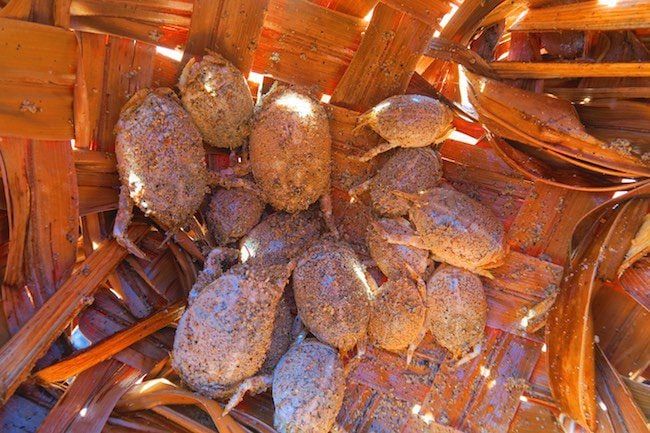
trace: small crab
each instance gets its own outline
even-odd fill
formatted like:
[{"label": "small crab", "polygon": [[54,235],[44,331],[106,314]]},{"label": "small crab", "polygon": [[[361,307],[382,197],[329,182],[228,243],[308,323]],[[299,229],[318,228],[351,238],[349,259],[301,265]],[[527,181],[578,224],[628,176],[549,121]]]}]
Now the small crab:
[{"label": "small crab", "polygon": [[233,242],[239,239],[248,233],[260,221],[265,205],[255,193],[243,188],[222,189],[218,188],[211,195],[206,209],[204,214],[208,228],[219,244],[225,244]]},{"label": "small crab", "polygon": [[369,327],[369,335],[372,343],[386,350],[396,352],[407,350],[407,364],[410,364],[413,354],[427,332],[426,321],[427,317],[426,294],[426,287],[424,281],[411,270],[413,273],[412,277],[403,276],[398,279],[386,281],[378,290],[376,297],[372,300]]},{"label": "small crab", "polygon": [[330,431],[342,406],[345,389],[345,375],[343,363],[337,351],[331,347],[317,341],[308,339],[292,347],[284,356],[278,364],[273,377],[273,401],[275,406],[274,425],[279,433],[326,433]]},{"label": "small crab", "polygon": [[222,398],[233,395],[225,409],[226,413],[236,405],[247,391],[258,392],[268,387],[271,382],[270,376],[254,376],[261,368],[269,351],[278,305],[293,268],[293,262],[288,265],[264,266],[235,266],[202,290],[182,316],[177,329],[173,348],[172,365],[186,384],[197,392],[212,398]]},{"label": "small crab", "polygon": [[146,215],[151,217],[167,229],[175,230],[190,219],[199,207],[208,188],[209,177],[200,133],[172,90],[166,87],[152,90],[139,90],[123,107],[115,128],[115,148],[118,170],[122,185],[119,200],[119,208],[113,230],[114,237],[133,254],[143,259],[144,255],[126,235],[126,229],[131,218],[133,204],[137,205]]},{"label": "small crab", "polygon": [[360,158],[366,162],[381,153],[397,147],[422,147],[444,141],[453,131],[452,121],[453,117],[452,111],[440,101],[423,95],[396,95],[386,99],[359,117],[357,127],[368,126],[387,141],[372,149]]},{"label": "small crab", "polygon": [[240,147],[248,135],[248,122],[253,112],[254,103],[250,90],[242,73],[222,56],[216,53],[211,53],[200,60],[190,59],[184,68],[179,80],[178,87],[180,91],[182,104],[192,117],[206,142],[211,145],[217,147],[234,149]]},{"label": "small crab", "polygon": [[427,282],[427,290],[428,326],[433,336],[439,344],[447,349],[457,358],[462,358],[459,363],[465,362],[479,354],[487,319],[487,305],[486,296],[480,278],[467,270],[444,264],[438,268]]},{"label": "small crab", "polygon": [[410,246],[430,251],[435,261],[447,263],[488,277],[492,276],[488,269],[500,266],[507,252],[503,225],[490,210],[480,203],[457,191],[447,188],[434,188],[422,194],[412,194],[398,193],[403,197],[408,198],[412,204],[408,214],[416,229],[416,235],[411,234],[389,233],[378,223],[373,223],[377,231],[390,243]]},{"label": "small crab", "polygon": [[294,294],[300,317],[308,329],[322,341],[335,347],[345,353],[359,343],[359,352],[363,352],[370,312],[369,299],[376,289],[374,279],[366,272],[365,268],[349,245],[341,241],[322,240],[316,243],[301,256],[294,272],[293,283]]},{"label": "small crab", "polygon": [[[379,268],[389,279],[396,280],[400,279],[405,273],[405,262],[418,275],[424,275],[429,263],[428,257],[430,252],[425,249],[420,249],[409,246],[389,243],[377,230],[373,224],[368,225],[366,238],[370,255],[373,260]],[[415,235],[415,232],[408,221],[403,218],[383,218],[376,221],[376,224],[381,225],[383,232],[404,235]]]},{"label": "small crab", "polygon": [[270,204],[277,210],[292,213],[306,209],[320,198],[325,219],[331,231],[335,232],[331,217],[330,181],[331,163],[331,140],[328,117],[323,107],[306,92],[300,89],[274,85],[272,89],[264,96],[252,119],[249,141],[250,166],[255,182],[230,176],[222,176],[221,185],[225,187],[242,186],[258,193],[262,200]]},{"label": "small crab", "polygon": [[433,188],[440,182],[442,175],[442,169],[438,153],[430,148],[398,149],[379,170],[375,176],[363,183],[350,190],[349,194],[354,197],[365,191],[369,191],[371,203],[375,211],[382,215],[389,216],[401,216],[407,214],[410,204],[408,200],[395,194],[395,192],[416,193]]},{"label": "small crab", "polygon": [[243,238],[240,243],[240,254],[242,262],[263,263],[267,265],[288,263],[300,254],[314,241],[320,237],[323,231],[323,223],[318,212],[310,209],[306,211],[289,214],[282,212],[276,212],[266,217]]}]

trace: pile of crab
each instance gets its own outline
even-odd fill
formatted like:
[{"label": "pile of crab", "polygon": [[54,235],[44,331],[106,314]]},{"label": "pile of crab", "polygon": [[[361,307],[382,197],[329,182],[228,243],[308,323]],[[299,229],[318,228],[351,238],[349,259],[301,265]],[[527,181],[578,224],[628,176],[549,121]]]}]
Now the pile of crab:
[{"label": "pile of crab", "polygon": [[[279,432],[329,432],[342,405],[347,371],[368,343],[403,355],[407,364],[426,332],[458,359],[466,359],[479,351],[487,316],[487,303],[479,274],[489,276],[488,269],[499,265],[506,251],[503,226],[485,206],[442,183],[440,155],[430,146],[445,139],[452,129],[452,113],[442,102],[415,94],[390,97],[359,118],[359,128],[371,128],[386,141],[363,158],[367,159],[391,148],[392,155],[371,179],[349,192],[369,202],[377,218],[367,228],[367,246],[372,261],[388,279],[379,287],[366,269],[369,260],[361,260],[350,245],[340,239],[331,218],[330,191],[331,139],[327,111],[304,89],[275,86],[255,105],[246,81],[240,71],[216,53],[187,63],[178,84],[179,95],[169,88],[139,91],[124,107],[116,127],[116,151],[122,187],[114,235],[132,254],[143,255],[126,234],[133,204],[170,232],[184,224],[201,208],[209,230],[221,246],[209,252],[205,265],[188,297],[188,306],[178,325],[172,356],[172,364],[186,386],[213,399],[227,399],[226,412],[236,406],[246,392],[258,392],[271,386],[275,405],[274,425]],[[224,171],[208,171],[204,144],[231,149],[248,148],[248,159]]]}]

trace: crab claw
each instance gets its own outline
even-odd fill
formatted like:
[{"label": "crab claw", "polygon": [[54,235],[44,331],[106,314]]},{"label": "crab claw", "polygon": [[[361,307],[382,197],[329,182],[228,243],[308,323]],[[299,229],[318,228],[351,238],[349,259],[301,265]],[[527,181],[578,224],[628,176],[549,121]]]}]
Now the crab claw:
[{"label": "crab claw", "polygon": [[129,195],[127,188],[123,185],[120,190],[118,205],[118,209],[113,228],[113,235],[117,242],[128,250],[132,254],[141,259],[146,259],[146,256],[135,243],[128,238],[127,233],[127,228],[132,218],[132,213],[133,203]]},{"label": "crab claw", "polygon": [[247,392],[254,394],[258,394],[264,391],[272,385],[273,377],[269,375],[253,376],[245,380],[239,385],[237,389],[224,408],[222,416],[226,415],[240,403]]},{"label": "crab claw", "polygon": [[482,344],[480,343],[474,347],[473,351],[465,355],[459,360],[456,363],[456,367],[458,367],[470,361],[480,354],[482,350]]}]

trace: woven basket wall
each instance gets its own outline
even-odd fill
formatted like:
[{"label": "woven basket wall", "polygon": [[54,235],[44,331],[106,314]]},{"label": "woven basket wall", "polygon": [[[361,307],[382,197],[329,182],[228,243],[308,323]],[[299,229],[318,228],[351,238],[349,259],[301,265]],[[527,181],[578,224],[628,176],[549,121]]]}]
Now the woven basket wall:
[{"label": "woven basket wall", "polygon": [[[343,238],[362,249],[370,210],[363,202],[350,202],[346,190],[371,176],[381,162],[361,163],[356,157],[377,143],[377,136],[353,133],[357,115],[389,96],[402,93],[444,95],[451,103],[466,104],[461,63],[466,70],[536,94],[549,93],[575,104],[583,124],[598,138],[623,138],[648,151],[650,134],[650,2],[643,0],[224,0],[0,0],[0,150],[3,187],[0,199],[0,280],[2,287],[0,318],[0,432],[86,432],[235,431],[235,420],[249,431],[272,432],[272,402],[268,393],[246,399],[223,425],[214,426],[206,415],[168,389],[143,391],[138,409],[126,407],[124,394],[137,382],[164,378],[179,383],[168,363],[174,328],[204,257],[195,242],[211,242],[198,223],[159,248],[165,236],[142,216],[131,225],[129,234],[149,256],[147,261],[128,256],[110,237],[118,196],[113,129],[123,104],[138,88],[174,86],[187,59],[214,49],[246,73],[255,97],[276,81],[312,87],[326,104],[332,121],[334,214]],[[582,429],[560,413],[568,412],[580,423],[579,414],[551,394],[543,319],[555,296],[571,307],[566,327],[587,327],[592,317],[596,336],[595,362],[567,341],[567,362],[576,362],[576,380],[563,398],[595,398],[597,431],[638,433],[647,428],[643,412],[627,386],[648,397],[640,378],[650,377],[650,261],[640,259],[619,278],[597,278],[598,290],[562,285],[563,272],[578,273],[568,257],[574,227],[588,212],[611,199],[616,190],[631,190],[641,199],[649,193],[642,173],[584,171],[570,160],[505,141],[514,138],[460,114],[453,123],[459,133],[441,145],[445,180],[492,209],[505,225],[511,250],[504,265],[494,270],[494,280],[484,279],[489,305],[488,327],[480,356],[459,367],[428,337],[409,368],[399,356],[372,348],[351,374],[336,429],[347,432],[562,432],[564,428]],[[599,219],[603,227],[578,232],[574,242],[597,250],[607,229],[612,253],[597,263],[617,269],[648,209],[647,199],[629,201]],[[226,167],[229,156],[208,149],[211,168]],[[83,353],[69,342],[79,336],[78,329],[93,344]],[[573,385],[594,372],[596,389],[578,389]],[[626,186],[613,181],[623,176],[637,181]]]}]

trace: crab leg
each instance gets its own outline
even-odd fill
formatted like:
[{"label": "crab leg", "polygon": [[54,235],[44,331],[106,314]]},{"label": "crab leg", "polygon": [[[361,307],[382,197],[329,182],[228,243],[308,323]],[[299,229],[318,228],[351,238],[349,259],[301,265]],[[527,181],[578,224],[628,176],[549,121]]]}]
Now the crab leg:
[{"label": "crab leg", "polygon": [[132,209],[134,204],[130,197],[126,186],[122,185],[120,191],[119,197],[118,210],[114,224],[113,231],[113,235],[117,242],[128,250],[132,254],[139,258],[145,259],[146,257],[144,253],[128,238],[126,233],[128,225],[132,218]]},{"label": "crab leg", "polygon": [[387,233],[381,225],[378,222],[374,221],[371,223],[375,229],[388,243],[409,246],[425,250],[429,250],[428,246],[424,243],[420,237],[416,235]]},{"label": "crab leg", "polygon": [[369,179],[364,182],[352,188],[348,191],[348,195],[352,197],[356,197],[369,189],[371,181],[371,179]]},{"label": "crab leg", "polygon": [[329,193],[322,195],[319,202],[321,211],[327,227],[330,232],[334,237],[335,239],[339,239],[339,233],[337,228],[333,220],[333,216],[331,195]]},{"label": "crab leg", "polygon": [[482,344],[480,343],[474,347],[473,351],[465,355],[456,363],[456,367],[460,366],[470,361],[480,354],[482,350]]},{"label": "crab leg", "polygon": [[406,359],[406,365],[410,365],[416,350],[426,335],[428,331],[428,327],[426,321],[417,337],[410,343],[407,350]]},{"label": "crab leg", "polygon": [[376,156],[387,151],[399,146],[400,145],[388,142],[384,142],[371,149],[358,158],[362,162],[366,162],[372,159]]},{"label": "crab leg", "polygon": [[209,186],[219,186],[227,189],[236,188],[244,188],[262,197],[262,193],[256,185],[250,180],[237,177],[231,169],[228,169],[220,171],[214,171],[209,174]]},{"label": "crab leg", "polygon": [[266,390],[272,385],[273,379],[271,375],[262,375],[249,378],[243,381],[239,386],[224,408],[222,417],[226,415],[240,403],[247,392],[253,394],[258,394]]}]

